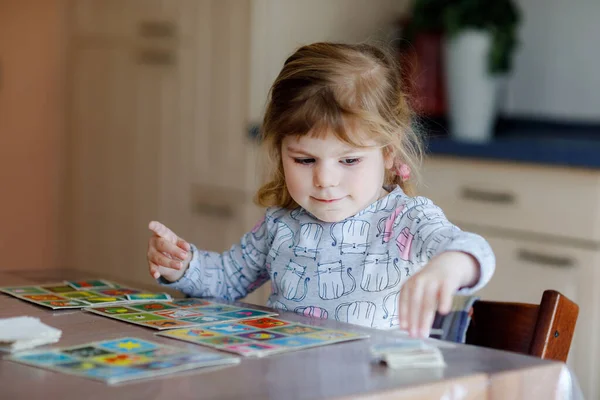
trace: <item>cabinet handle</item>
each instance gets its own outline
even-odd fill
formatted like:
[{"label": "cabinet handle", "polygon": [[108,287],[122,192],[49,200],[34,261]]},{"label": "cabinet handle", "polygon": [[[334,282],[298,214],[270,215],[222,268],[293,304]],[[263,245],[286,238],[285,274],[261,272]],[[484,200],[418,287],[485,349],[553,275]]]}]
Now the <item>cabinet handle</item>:
[{"label": "cabinet handle", "polygon": [[523,261],[538,264],[546,265],[554,267],[572,267],[575,265],[575,261],[569,257],[565,257],[549,255],[530,251],[525,249],[519,249],[517,252],[517,258]]},{"label": "cabinet handle", "polygon": [[171,22],[167,21],[143,21],[139,23],[138,29],[139,35],[145,38],[174,38],[176,35],[176,29],[175,25]]},{"label": "cabinet handle", "polygon": [[175,55],[171,51],[160,49],[144,49],[139,51],[138,56],[138,60],[141,64],[154,65],[171,65],[175,64]]},{"label": "cabinet handle", "polygon": [[475,201],[492,203],[501,204],[514,204],[516,201],[515,195],[511,193],[503,192],[498,192],[488,191],[474,188],[464,187],[461,190],[460,195],[463,199]]},{"label": "cabinet handle", "polygon": [[221,205],[205,203],[197,203],[194,207],[194,211],[198,214],[209,216],[224,218],[228,218],[229,219],[234,217],[234,209],[229,205]]}]

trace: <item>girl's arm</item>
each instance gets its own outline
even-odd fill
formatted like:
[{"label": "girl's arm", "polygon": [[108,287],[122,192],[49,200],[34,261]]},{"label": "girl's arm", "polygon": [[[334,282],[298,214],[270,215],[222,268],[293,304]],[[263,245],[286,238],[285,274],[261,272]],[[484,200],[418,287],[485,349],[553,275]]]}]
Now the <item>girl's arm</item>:
[{"label": "girl's arm", "polygon": [[399,298],[399,321],[401,329],[407,329],[412,336],[428,337],[436,310],[443,314],[450,312],[452,297],[455,293],[469,294],[484,286],[490,280],[495,268],[495,257],[488,243],[479,235],[462,231],[447,220],[441,209],[427,199],[418,197],[410,200],[405,207],[405,211],[400,214],[396,225],[399,230],[398,242],[402,258],[421,269],[404,283]]},{"label": "girl's arm", "polygon": [[228,250],[220,253],[201,250],[191,244],[192,257],[188,268],[183,276],[178,280],[171,283],[163,279],[159,279],[160,283],[170,288],[178,290],[191,297],[214,297],[232,301],[244,297],[269,279],[269,273],[265,264],[271,237],[268,232],[268,223],[265,217],[252,230],[244,235],[239,244],[235,244]]},{"label": "girl's arm", "polygon": [[488,242],[482,236],[469,232],[463,231],[447,220],[442,210],[429,199],[422,197],[416,197],[409,200],[405,207],[406,212],[401,213],[396,224],[396,229],[404,232],[395,232],[395,235],[401,234],[411,246],[403,253],[412,264],[420,266],[426,265],[435,257],[447,252],[455,252],[464,253],[462,260],[458,254],[455,259],[463,261],[457,264],[463,267],[455,272],[465,278],[459,294],[470,294],[484,287],[490,281],[495,269],[495,256]]}]

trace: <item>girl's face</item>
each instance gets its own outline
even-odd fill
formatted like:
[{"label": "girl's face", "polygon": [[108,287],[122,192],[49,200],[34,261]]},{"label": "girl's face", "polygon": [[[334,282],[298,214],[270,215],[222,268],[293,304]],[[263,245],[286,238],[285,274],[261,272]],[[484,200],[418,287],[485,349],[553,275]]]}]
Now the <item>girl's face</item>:
[{"label": "girl's face", "polygon": [[383,150],[373,140],[363,141],[367,148],[356,148],[340,140],[334,134],[330,133],[323,138],[318,138],[308,135],[286,137],[282,143],[282,161],[287,188],[292,198],[302,207],[319,219],[325,222],[337,222],[354,215],[388,193],[383,188],[385,170],[393,167],[393,157],[384,155]]}]

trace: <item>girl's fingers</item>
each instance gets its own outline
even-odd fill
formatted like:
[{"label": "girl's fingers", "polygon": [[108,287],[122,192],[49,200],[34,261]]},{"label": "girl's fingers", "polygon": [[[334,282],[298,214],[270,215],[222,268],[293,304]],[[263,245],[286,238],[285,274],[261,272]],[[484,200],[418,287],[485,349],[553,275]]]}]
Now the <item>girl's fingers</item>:
[{"label": "girl's fingers", "polygon": [[424,338],[429,336],[429,332],[433,323],[434,318],[437,304],[437,299],[439,288],[438,283],[434,281],[430,281],[426,286],[424,290],[424,294],[422,306],[420,314],[419,335]]},{"label": "girl's fingers", "polygon": [[151,240],[155,249],[170,258],[182,261],[186,259],[188,255],[188,252],[180,247],[172,243],[165,239],[156,237]]},{"label": "girl's fingers", "polygon": [[179,238],[177,235],[164,225],[162,223],[155,221],[151,221],[148,227],[153,233],[162,238],[166,239],[170,242],[174,244],[178,242]]},{"label": "girl's fingers", "polygon": [[149,255],[149,261],[155,265],[178,270],[182,268],[182,263],[179,261],[171,259],[162,253],[158,251],[151,251]]},{"label": "girl's fingers", "polygon": [[410,286],[410,282],[409,284],[403,286],[398,301],[399,319],[399,323],[400,329],[407,330],[408,328],[408,314],[409,304],[408,304],[410,296],[409,297],[411,284]]},{"label": "girl's fingers", "polygon": [[438,310],[440,314],[447,314],[451,311],[452,305],[452,301],[453,291],[447,284],[443,284],[440,291],[439,304]]},{"label": "girl's fingers", "polygon": [[[186,252],[189,252],[191,249],[191,247],[188,242],[180,238],[179,238],[177,242],[177,247],[178,247]],[[184,255],[187,256],[187,255],[188,254]]]},{"label": "girl's fingers", "polygon": [[410,335],[414,337],[418,336],[418,332],[420,319],[420,316],[423,298],[423,293],[424,289],[423,285],[418,278],[414,283],[414,286],[410,297],[409,318],[409,331]]},{"label": "girl's fingers", "polygon": [[159,267],[153,263],[150,263],[150,273],[153,278],[156,279],[160,278],[161,275],[159,271]]}]

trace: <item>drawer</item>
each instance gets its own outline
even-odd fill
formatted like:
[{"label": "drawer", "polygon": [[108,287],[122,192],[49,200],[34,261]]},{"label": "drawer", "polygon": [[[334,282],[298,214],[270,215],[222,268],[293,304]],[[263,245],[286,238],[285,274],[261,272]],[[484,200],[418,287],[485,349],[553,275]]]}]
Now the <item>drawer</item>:
[{"label": "drawer", "polygon": [[600,373],[600,342],[597,338],[600,334],[600,292],[597,287],[600,283],[600,251],[587,250],[551,243],[500,237],[480,232],[487,238],[496,255],[497,261],[496,271],[489,284],[477,293],[480,298],[498,301],[523,302],[539,304],[544,290],[550,289],[557,290],[579,305],[580,309],[574,337],[567,362],[574,371],[587,398],[597,398],[600,393],[600,383],[595,379]]},{"label": "drawer", "polygon": [[436,157],[427,160],[424,164],[422,183],[419,189],[419,194],[430,198],[443,209],[449,219],[458,225],[463,224],[510,229],[568,238],[600,241],[599,222],[600,200],[600,172],[594,171],[549,167]]}]

